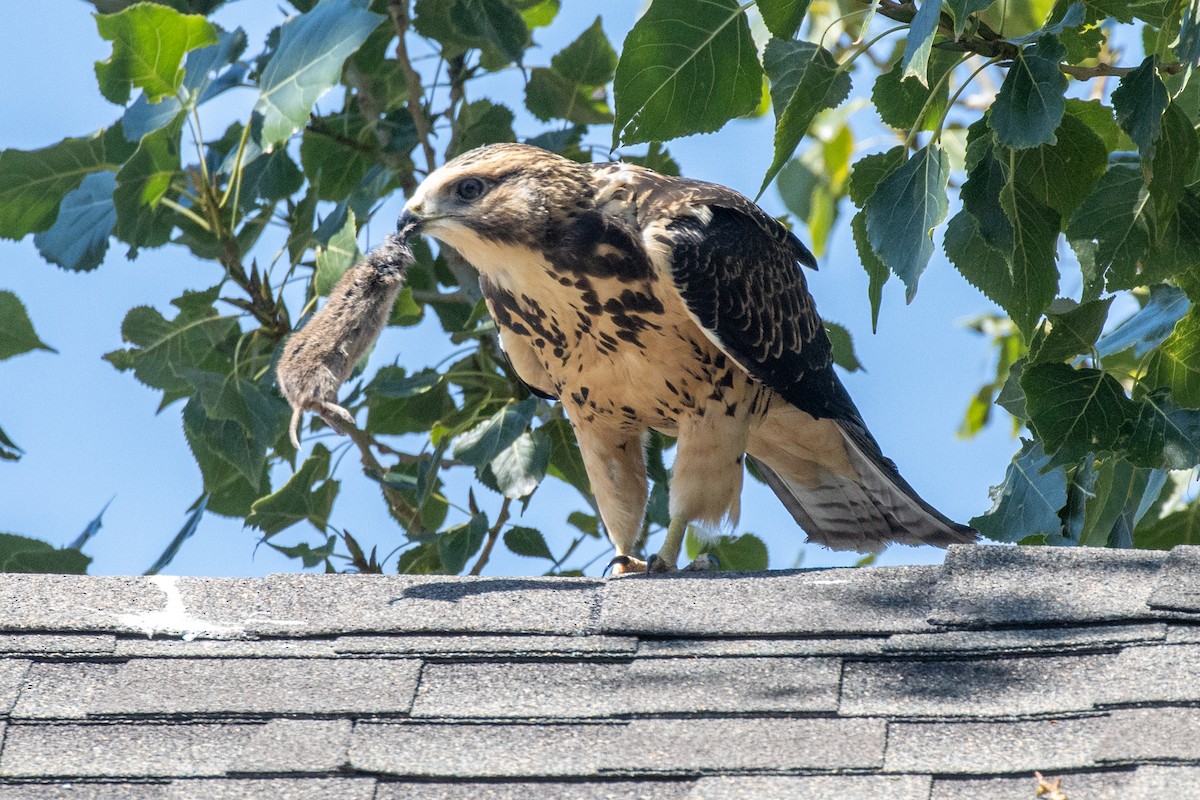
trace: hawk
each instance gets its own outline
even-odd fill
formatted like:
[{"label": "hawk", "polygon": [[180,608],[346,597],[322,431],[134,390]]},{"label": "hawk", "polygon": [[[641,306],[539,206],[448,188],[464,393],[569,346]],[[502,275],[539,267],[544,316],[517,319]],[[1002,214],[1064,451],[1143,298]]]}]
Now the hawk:
[{"label": "hawk", "polygon": [[[945,545],[975,541],[976,531],[950,521],[919,496],[881,451],[832,367],[831,347],[800,267],[816,268],[815,258],[788,229],[743,195],[721,185],[670,177],[625,162],[581,164],[533,146],[499,143],[464,153],[430,174],[409,198],[399,222],[400,231],[424,233],[455,249],[479,271],[482,292],[513,368],[535,393],[561,401],[574,428],[604,526],[615,549],[613,572],[674,570],[688,524],[711,530],[737,522],[746,456],[812,540],[835,549],[875,552],[892,543]],[[662,548],[645,563],[634,557],[647,503],[645,442],[650,429],[678,438],[669,494],[670,523]]]}]

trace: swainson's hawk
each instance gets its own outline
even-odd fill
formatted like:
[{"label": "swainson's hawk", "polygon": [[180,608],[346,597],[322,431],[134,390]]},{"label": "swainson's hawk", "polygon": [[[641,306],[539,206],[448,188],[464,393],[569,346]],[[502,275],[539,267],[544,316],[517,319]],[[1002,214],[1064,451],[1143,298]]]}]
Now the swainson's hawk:
[{"label": "swainson's hawk", "polygon": [[814,257],[785,227],[744,196],[720,185],[660,175],[648,169],[621,163],[581,164],[528,145],[500,144],[469,151],[428,175],[406,204],[400,228],[418,230],[451,246],[479,270],[482,290],[514,369],[535,392],[562,401],[577,436],[605,528],[616,550],[615,572],[640,571],[648,566],[634,558],[648,494],[644,445],[649,429],[679,438],[670,488],[670,527],[650,570],[674,570],[688,523],[715,529],[737,520],[746,454],[812,540],[839,550],[878,551],[891,542],[939,545],[975,541],[975,530],[952,522],[919,497],[882,453],[832,367],[831,348],[800,266],[816,267]]}]

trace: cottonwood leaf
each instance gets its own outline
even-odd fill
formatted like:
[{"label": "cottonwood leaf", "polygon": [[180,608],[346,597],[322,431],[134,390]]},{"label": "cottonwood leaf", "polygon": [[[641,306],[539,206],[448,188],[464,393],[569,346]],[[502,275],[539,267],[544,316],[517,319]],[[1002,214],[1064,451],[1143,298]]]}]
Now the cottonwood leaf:
[{"label": "cottonwood leaf", "polygon": [[1149,162],[1149,191],[1159,219],[1169,218],[1184,196],[1187,184],[1192,181],[1200,148],[1193,124],[1178,104],[1170,104],[1162,115],[1160,134],[1155,144],[1153,157]]},{"label": "cottonwood leaf", "polygon": [[40,253],[48,262],[73,271],[88,271],[100,265],[108,249],[109,239],[116,225],[117,214],[112,197],[118,183],[113,172],[103,171],[87,175],[78,187],[63,197],[55,223],[46,230],[35,234],[34,242]]},{"label": "cottonwood leaf", "polygon": [[131,246],[130,253],[135,256],[138,247],[157,247],[167,244],[174,226],[170,213],[159,203],[171,190],[172,180],[181,173],[180,154],[180,135],[183,121],[180,117],[175,122],[144,137],[133,154],[116,175],[117,188],[113,191],[113,201],[118,215],[114,231],[117,237]]},{"label": "cottonwood leaf", "polygon": [[[1056,265],[1057,241],[1061,223],[1057,213],[1040,203],[1023,187],[1011,182],[1001,190],[1000,203],[1010,221],[1012,232],[1012,248],[1010,262],[1013,287],[1026,290],[1013,296],[1018,302],[1015,307],[1014,321],[1028,338],[1035,325],[1057,291],[1059,276]],[[1030,289],[1041,290],[1037,294]]]},{"label": "cottonwood leaf", "polygon": [[971,14],[987,9],[996,0],[947,0],[947,4],[954,19],[954,32],[955,38],[961,37],[965,29],[966,21]]},{"label": "cottonwood leaf", "polygon": [[1130,417],[1131,405],[1120,383],[1113,377],[1099,370],[1088,368],[1074,368],[1062,363],[1041,363],[1027,366],[1021,379],[1031,426],[1052,457],[1050,465],[1079,462],[1086,454],[1116,449]]},{"label": "cottonwood leaf", "polygon": [[1065,52],[1061,44],[1052,34],[1040,37],[1035,44],[1019,51],[1010,67],[990,112],[988,119],[1000,145],[1016,149],[1022,149],[1056,142],[1055,132],[1062,120],[1065,110],[1066,76],[1058,69]]},{"label": "cottonwood leaf", "polygon": [[1,427],[0,429],[0,460],[18,461],[24,453],[23,449],[16,445],[7,435]]},{"label": "cottonwood leaf", "polygon": [[852,233],[857,252],[869,279],[868,292],[872,318],[872,331],[876,333],[882,298],[882,290],[891,273],[871,247],[867,234],[865,213],[860,211],[853,218],[851,224]]},{"label": "cottonwood leaf", "polygon": [[832,348],[832,356],[834,363],[849,372],[861,371],[864,369],[854,350],[852,335],[844,326],[824,320],[823,324]]},{"label": "cottonwood leaf", "polygon": [[1056,143],[1016,151],[1013,160],[1014,169],[1010,179],[1030,192],[1040,203],[1051,208],[1064,219],[1068,219],[1089,194],[1107,168],[1107,152],[1103,142],[1086,124],[1067,114],[1055,132]]},{"label": "cottonwood leaf", "polygon": [[132,87],[141,88],[151,102],[175,95],[181,87],[184,75],[183,58],[190,50],[216,44],[218,40],[218,30],[203,15],[186,15],[163,5],[148,3],[139,3],[114,14],[100,14],[95,17],[99,34],[104,39],[113,42],[113,52],[108,60],[96,63],[95,70],[101,93],[111,102],[124,106],[128,101]]},{"label": "cottonwood leaf", "polygon": [[77,187],[87,175],[104,170],[115,171],[134,152],[135,146],[126,141],[119,125],[87,137],[65,139],[51,146],[29,151],[10,149],[0,151],[0,237],[14,239],[48,229],[55,220],[61,202],[66,195]]},{"label": "cottonwood leaf", "polygon": [[519,435],[510,445],[499,452],[491,461],[488,466],[495,479],[496,487],[506,498],[517,499],[531,495],[545,476],[549,465],[551,446],[550,439],[539,430]]},{"label": "cottonwood leaf", "polygon": [[1115,284],[1131,286],[1142,256],[1150,243],[1148,216],[1151,210],[1150,195],[1144,184],[1140,171],[1131,167],[1118,165],[1111,168],[1101,177],[1092,193],[1075,212],[1066,229],[1067,238],[1075,247],[1078,240],[1095,241],[1097,245],[1094,257],[1097,277],[1104,276],[1112,289]]},{"label": "cottonwood leaf", "polygon": [[320,531],[326,530],[330,512],[339,488],[339,481],[328,480],[331,458],[330,452],[323,444],[316,444],[312,453],[295,473],[274,493],[260,498],[253,503],[250,514],[246,519],[246,524],[263,530],[267,537],[278,533],[296,523],[306,519]]},{"label": "cottonwood leaf", "polygon": [[[940,79],[958,63],[958,55],[950,51],[938,50],[930,59],[928,85],[906,78],[901,65],[893,65],[888,71],[880,73],[873,85],[871,99],[884,123],[899,130],[934,130],[941,120],[948,102],[949,85]],[[932,99],[929,86],[935,86]],[[923,110],[923,119],[917,120]]]},{"label": "cottonwood leaf", "polygon": [[774,141],[774,158],[764,177],[760,193],[766,188],[791,157],[818,113],[825,109],[837,106],[848,96],[851,86],[850,74],[839,70],[837,62],[827,50],[808,42],[772,39],[764,51],[763,64],[770,81],[770,95],[776,118]]},{"label": "cottonwood leaf", "polygon": [[6,290],[0,290],[0,361],[37,349],[53,352],[57,352],[39,339],[23,304],[15,294]]},{"label": "cottonwood leaf", "polygon": [[41,573],[64,574],[85,574],[92,559],[75,548],[65,548],[59,549],[44,541],[8,533],[0,533],[0,573]]},{"label": "cottonwood leaf", "polygon": [[355,217],[353,211],[347,210],[346,223],[324,245],[318,244],[316,248],[316,266],[314,274],[314,291],[321,296],[328,296],[339,279],[360,257],[356,236]]},{"label": "cottonwood leaf", "polygon": [[209,419],[198,398],[193,398],[184,406],[183,417],[185,436],[202,474],[204,490],[209,496],[208,509],[215,513],[242,519],[250,513],[253,502],[262,494],[270,494],[269,473],[265,449],[251,446],[242,428],[235,422]]},{"label": "cottonwood leaf", "polygon": [[564,419],[553,419],[538,428],[550,439],[551,447],[550,464],[548,473],[574,487],[585,497],[591,498],[590,483],[580,451],[569,422]]},{"label": "cottonwood leaf", "polygon": [[1143,160],[1148,163],[1154,156],[1155,144],[1161,131],[1163,114],[1168,105],[1169,95],[1157,71],[1157,58],[1149,55],[1140,66],[1121,78],[1118,86],[1112,94],[1112,102],[1118,124],[1136,144]]},{"label": "cottonwood leaf", "polygon": [[472,466],[482,467],[488,464],[503,450],[511,445],[529,426],[537,407],[537,398],[530,397],[518,402],[511,402],[487,419],[459,436],[455,441],[452,452],[454,458]]},{"label": "cottonwood leaf", "polygon": [[756,0],[756,4],[767,28],[774,37],[781,39],[792,39],[802,24],[811,0]]},{"label": "cottonwood leaf", "polygon": [[704,540],[698,537],[689,529],[685,541],[685,551],[688,558],[694,561],[700,554],[707,554],[715,557],[722,571],[759,571],[767,569],[769,565],[769,559],[767,547],[761,539],[752,533],[737,535],[722,535],[714,539]]},{"label": "cottonwood leaf", "polygon": [[185,521],[183,525],[153,565],[146,570],[145,575],[157,575],[175,558],[185,541],[193,536],[206,509],[210,498],[206,494]]},{"label": "cottonwood leaf", "polygon": [[1107,334],[1100,338],[1096,348],[1103,358],[1132,348],[1134,357],[1139,360],[1163,342],[1174,330],[1177,323],[1187,312],[1191,304],[1185,293],[1176,287],[1165,284],[1157,284],[1150,287],[1150,296],[1146,305]]},{"label": "cottonwood leaf", "polygon": [[316,101],[338,83],[345,59],[359,48],[371,33],[386,17],[368,11],[369,0],[321,0],[311,11],[292,17],[281,26],[279,43],[263,71],[259,81],[260,95],[255,110],[263,115],[261,143],[268,150],[285,141],[306,123]]},{"label": "cottonwood leaf", "polygon": [[732,118],[749,114],[756,109],[762,96],[763,74],[744,9],[734,0],[653,0],[644,15],[636,22],[625,40],[614,78],[615,112],[612,146],[667,140],[695,133],[716,131]]},{"label": "cottonwood leaf", "polygon": [[915,296],[918,281],[933,252],[932,229],[945,218],[949,206],[946,192],[950,169],[949,160],[943,149],[934,143],[920,150],[899,168],[881,181],[865,206],[866,228],[871,248],[888,267],[906,284],[906,299],[910,302]]},{"label": "cottonwood leaf", "polygon": [[487,515],[477,513],[468,523],[443,532],[437,538],[437,551],[443,566],[448,573],[457,574],[464,569],[468,561],[481,547],[488,530]]},{"label": "cottonwood leaf", "polygon": [[1179,321],[1170,335],[1159,346],[1150,363],[1144,381],[1150,385],[1170,387],[1173,399],[1187,408],[1200,408],[1200,309],[1193,305]]},{"label": "cottonwood leaf", "polygon": [[1184,509],[1167,515],[1139,526],[1136,530],[1136,544],[1139,548],[1168,550],[1179,545],[1200,545],[1200,502],[1193,502]]},{"label": "cottonwood leaf", "polygon": [[1023,440],[1021,449],[1007,468],[1004,482],[990,489],[993,506],[989,511],[970,520],[969,524],[986,537],[995,541],[1016,543],[1031,537],[1058,534],[1063,526],[1058,514],[1067,502],[1066,470],[1063,466],[1049,467],[1050,461],[1041,442]]},{"label": "cottonwood leaf", "polygon": [[1136,401],[1126,447],[1129,460],[1138,466],[1176,470],[1189,470],[1200,463],[1200,410],[1182,408],[1172,400],[1168,389],[1157,389]]},{"label": "cottonwood leaf", "polygon": [[514,526],[505,531],[503,538],[505,546],[511,551],[517,555],[534,558],[541,558],[554,561],[554,557],[541,532],[533,528],[521,526]]},{"label": "cottonwood leaf", "polygon": [[928,63],[941,12],[941,0],[924,0],[911,21],[905,44],[905,51],[901,63],[903,78],[916,77],[923,86],[928,86]]},{"label": "cottonwood leaf", "polygon": [[1030,358],[1032,362],[1062,361],[1091,352],[1104,326],[1113,297],[1101,300],[1086,302],[1067,310],[1056,313],[1053,309],[1047,313],[1048,324],[1037,332],[1030,346]]}]

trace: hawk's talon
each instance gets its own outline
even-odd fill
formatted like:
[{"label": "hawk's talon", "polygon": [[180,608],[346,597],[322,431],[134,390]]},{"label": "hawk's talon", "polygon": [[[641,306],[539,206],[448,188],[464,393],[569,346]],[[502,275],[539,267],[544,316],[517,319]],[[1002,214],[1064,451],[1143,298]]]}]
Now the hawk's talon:
[{"label": "hawk's talon", "polygon": [[631,574],[640,574],[645,572],[647,567],[646,563],[636,558],[622,554],[613,557],[604,570],[602,574],[607,575],[611,572],[611,577],[618,577]]},{"label": "hawk's talon", "polygon": [[657,554],[653,554],[649,558],[646,565],[646,574],[663,574],[675,571],[675,566]]},{"label": "hawk's talon", "polygon": [[721,569],[719,560],[715,555],[709,554],[701,554],[694,560],[680,571],[685,572],[703,572],[716,571]]}]

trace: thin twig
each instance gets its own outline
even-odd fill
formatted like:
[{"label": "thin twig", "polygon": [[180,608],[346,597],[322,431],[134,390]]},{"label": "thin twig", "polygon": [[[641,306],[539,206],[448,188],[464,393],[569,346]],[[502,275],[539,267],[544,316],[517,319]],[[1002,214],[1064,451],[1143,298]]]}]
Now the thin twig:
[{"label": "thin twig", "polygon": [[432,145],[430,123],[421,104],[424,93],[421,77],[412,65],[407,49],[406,35],[409,28],[408,0],[388,0],[388,10],[398,37],[396,54],[405,78],[407,95],[407,105],[430,172],[436,169],[436,154]]},{"label": "thin twig", "polygon": [[478,559],[469,574],[473,576],[478,576],[488,561],[501,529],[510,517],[511,498],[506,497],[502,504],[496,522],[488,532],[488,536]]}]

